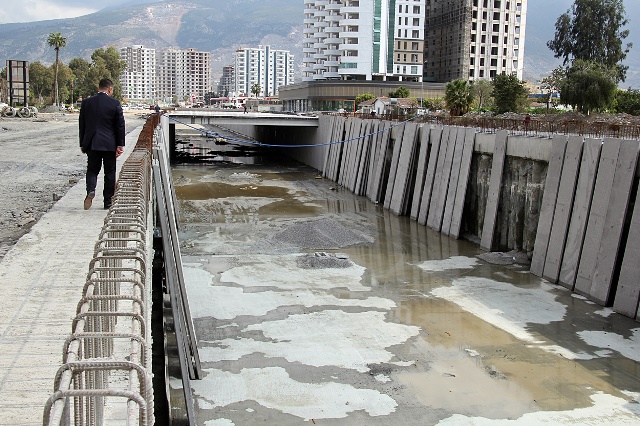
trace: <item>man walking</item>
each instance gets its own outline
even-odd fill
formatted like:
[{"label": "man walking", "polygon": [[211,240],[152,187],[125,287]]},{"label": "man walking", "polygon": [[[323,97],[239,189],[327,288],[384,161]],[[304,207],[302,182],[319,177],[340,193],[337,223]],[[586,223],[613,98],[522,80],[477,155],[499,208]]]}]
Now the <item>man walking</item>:
[{"label": "man walking", "polygon": [[104,184],[103,197],[105,210],[110,207],[115,188],[116,176],[116,158],[121,155],[124,150],[125,140],[125,123],[122,108],[119,101],[111,97],[113,93],[114,84],[109,78],[100,80],[97,94],[82,101],[79,118],[79,137],[81,151],[87,155],[86,189],[87,193],[84,202],[84,210],[90,209],[95,193],[98,175],[104,164]]}]

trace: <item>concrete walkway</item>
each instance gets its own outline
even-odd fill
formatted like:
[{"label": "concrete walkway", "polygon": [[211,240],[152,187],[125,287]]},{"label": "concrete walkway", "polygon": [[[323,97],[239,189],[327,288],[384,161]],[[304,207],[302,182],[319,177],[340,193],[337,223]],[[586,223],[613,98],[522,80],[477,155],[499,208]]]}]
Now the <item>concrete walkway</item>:
[{"label": "concrete walkway", "polygon": [[[70,190],[33,227],[30,232],[22,237],[0,262],[0,282],[3,301],[0,316],[0,425],[42,425],[43,405],[53,392],[54,376],[62,361],[62,348],[64,340],[71,333],[71,325],[86,277],[89,262],[93,256],[93,248],[103,224],[107,211],[102,208],[102,174],[99,180],[93,207],[86,212],[81,205],[85,195],[85,183],[83,179]],[[140,125],[127,135],[125,152],[118,162],[118,173],[123,162],[133,150],[142,129]]]}]

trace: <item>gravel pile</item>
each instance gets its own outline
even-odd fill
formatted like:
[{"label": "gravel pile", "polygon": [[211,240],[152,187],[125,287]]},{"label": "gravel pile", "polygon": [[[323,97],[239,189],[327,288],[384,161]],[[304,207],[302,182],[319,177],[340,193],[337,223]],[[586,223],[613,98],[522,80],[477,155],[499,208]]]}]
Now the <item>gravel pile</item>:
[{"label": "gravel pile", "polygon": [[304,249],[313,249],[324,250],[337,249],[352,246],[373,243],[373,238],[347,228],[335,220],[329,219],[323,219],[314,221],[295,224],[274,235],[273,239],[279,242],[291,244]]}]

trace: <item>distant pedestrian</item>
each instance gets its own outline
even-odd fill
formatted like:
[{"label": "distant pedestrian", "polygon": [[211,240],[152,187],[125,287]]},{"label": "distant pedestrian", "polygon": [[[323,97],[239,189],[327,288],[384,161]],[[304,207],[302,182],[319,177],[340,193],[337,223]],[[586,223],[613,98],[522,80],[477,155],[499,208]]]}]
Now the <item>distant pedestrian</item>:
[{"label": "distant pedestrian", "polygon": [[158,104],[157,106],[156,104],[155,109],[156,114],[160,114],[161,109]]},{"label": "distant pedestrian", "polygon": [[86,195],[84,202],[84,210],[89,209],[95,196],[98,176],[104,164],[104,179],[103,200],[105,209],[110,208],[115,190],[116,176],[116,158],[123,153],[125,144],[125,122],[121,105],[119,101],[111,97],[113,94],[114,84],[109,78],[100,80],[97,94],[82,101],[79,118],[79,138],[81,151],[87,154]]},{"label": "distant pedestrian", "polygon": [[245,115],[247,112],[247,107],[246,102],[244,105],[243,103],[244,113]]}]

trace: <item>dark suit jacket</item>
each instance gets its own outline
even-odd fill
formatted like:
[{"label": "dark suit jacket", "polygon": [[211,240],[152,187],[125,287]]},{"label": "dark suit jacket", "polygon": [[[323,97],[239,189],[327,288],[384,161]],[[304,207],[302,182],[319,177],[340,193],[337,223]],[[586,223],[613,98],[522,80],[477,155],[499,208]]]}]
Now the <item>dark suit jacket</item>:
[{"label": "dark suit jacket", "polygon": [[83,152],[90,150],[103,151],[116,151],[117,146],[125,146],[125,123],[122,108],[119,101],[111,97],[105,93],[100,92],[95,95],[83,100],[80,108],[79,125],[79,136],[80,146]]}]

